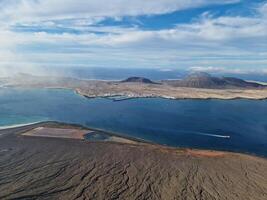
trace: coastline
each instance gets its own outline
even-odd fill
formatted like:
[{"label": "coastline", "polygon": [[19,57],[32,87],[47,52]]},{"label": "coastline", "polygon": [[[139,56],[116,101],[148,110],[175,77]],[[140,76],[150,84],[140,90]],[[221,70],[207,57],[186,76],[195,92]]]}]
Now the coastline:
[{"label": "coastline", "polygon": [[[118,136],[120,137],[124,137],[128,139],[135,140],[147,143],[152,143],[154,142],[143,140],[139,138],[128,137],[126,136],[122,133],[114,133],[110,132],[110,135]],[[41,121],[37,122],[39,121],[36,122],[23,124],[17,124],[8,126],[4,126],[0,127],[0,130],[11,128],[21,127],[25,125],[37,124]],[[154,96],[152,97],[146,97],[142,96],[140,97],[136,97],[128,96],[131,98],[123,99],[123,101],[137,98],[161,98],[166,99],[166,98]],[[238,152],[252,155],[256,155],[263,156],[260,154],[255,154],[250,152],[246,152],[247,148],[245,148],[244,147],[245,151],[239,150],[235,151],[235,149],[234,152]],[[85,96],[86,98],[95,98],[99,97],[106,98],[109,96],[107,95],[103,96],[99,96],[89,97]],[[95,129],[93,130],[100,131],[107,133],[108,131],[101,129]],[[64,90],[67,88],[49,88],[52,89]],[[69,88],[68,88],[66,89],[70,90],[70,93],[77,91]],[[211,150],[218,150],[220,151],[222,149],[217,149],[212,147]],[[174,101],[179,100],[184,100],[182,99],[170,99]],[[204,101],[208,99],[192,99],[195,100],[202,100]],[[179,146],[171,146],[175,148],[179,148]],[[223,151],[229,151],[228,149],[223,149]],[[78,95],[83,96],[82,94],[78,93]],[[191,148],[191,146],[187,146],[187,148]],[[230,150],[232,153],[233,151],[230,147]],[[162,101],[159,99],[155,101]],[[94,128],[88,127],[86,127],[92,129]],[[244,99],[242,98],[237,98],[240,99]],[[224,138],[228,138],[230,137],[226,137]],[[198,149],[198,144],[197,147]],[[212,99],[211,97],[210,99]],[[265,154],[264,152],[263,154]]]},{"label": "coastline", "polygon": [[[33,129],[37,127],[49,124],[55,124],[59,126],[68,126],[75,127],[81,129],[98,132],[101,133],[108,135],[111,137],[117,137],[122,138],[136,142],[146,144],[151,144],[158,145],[150,141],[149,141],[139,138],[129,136],[115,132],[109,131],[103,129],[85,126],[79,124],[71,123],[67,123],[55,121],[37,121],[39,122],[35,122],[29,123],[4,126],[0,126],[0,131],[2,132],[17,129],[25,128],[29,129]],[[86,140],[85,138],[82,139]],[[1,132],[0,134],[1,136]]]},{"label": "coastline", "polygon": [[[4,134],[6,133],[1,133],[6,131],[9,132],[5,134],[7,134],[11,132],[19,132],[17,133],[23,136],[24,132],[33,130],[34,129],[39,127],[48,126],[52,124],[52,127],[69,127],[96,132],[107,135],[111,137],[115,137],[135,142],[131,145],[147,145],[154,148],[165,149],[175,151],[182,151],[186,152],[190,151],[203,152],[201,151],[207,152],[242,155],[267,159],[267,157],[263,155],[250,153],[250,152],[235,151],[231,151],[226,149],[215,149],[217,148],[211,149],[204,148],[188,147],[181,147],[177,146],[177,147],[165,145],[163,144],[159,144],[139,138],[137,138],[118,133],[104,130],[103,129],[93,128],[77,124],[72,123],[68,123],[53,121],[44,121],[40,122],[36,122],[34,123],[23,124],[8,126],[4,126],[7,128],[1,128],[0,126],[0,136],[6,135]],[[84,137],[81,139],[84,141],[96,143],[120,143],[120,142],[116,142],[116,140],[112,141],[113,140],[101,141],[92,141],[88,140]],[[70,138],[44,137],[45,138],[53,139],[58,140],[74,140]],[[122,144],[129,144],[127,143],[126,143],[122,142]],[[39,137],[37,136],[33,136],[37,138]]]},{"label": "coastline", "polygon": [[34,125],[39,125],[37,124],[48,122],[46,121],[35,121],[37,122],[25,123],[20,124],[8,125],[0,126],[0,130],[2,131],[3,130],[7,130],[11,129],[24,127]]},{"label": "coastline", "polygon": [[81,96],[88,98],[111,98],[115,96],[121,96],[126,97],[120,100],[125,100],[139,98],[160,98],[174,100],[184,100],[188,99],[197,100],[211,100],[209,99],[228,100],[244,99],[253,100],[267,100],[267,88],[263,89],[221,89],[190,88],[188,87],[174,87],[166,85],[162,85],[130,83],[125,83],[119,84],[111,82],[105,81],[88,81],[86,86],[82,84],[74,82],[73,85],[67,84],[39,84],[37,83],[33,85],[31,84],[25,84],[21,83],[11,84],[6,88],[10,87],[14,88],[39,89],[54,89],[71,90],[75,93]]},{"label": "coastline", "polygon": [[120,100],[113,100],[116,101],[121,101],[134,99],[145,98],[159,98],[171,100],[237,100],[241,99],[248,100],[257,100],[261,101],[263,100],[267,100],[267,96],[265,97],[228,97],[230,98],[217,97],[178,97],[162,95],[132,95],[116,93],[112,94],[108,94],[102,95],[103,94],[95,95],[89,95],[83,92],[82,92],[78,89],[74,89],[68,88],[72,90],[76,93],[76,94],[84,97],[89,99],[96,98],[110,98],[118,96],[122,96],[125,97],[124,99]]},{"label": "coastline", "polygon": [[[84,197],[88,199],[137,199],[174,199],[178,197],[190,197],[190,199],[238,199],[247,199],[265,199],[267,186],[266,181],[267,159],[254,156],[237,153],[177,148],[173,148],[151,144],[135,144],[112,142],[99,142],[60,138],[32,137],[20,135],[39,125],[29,125],[31,126],[10,129],[0,140],[0,164],[1,170],[0,199],[80,199]],[[57,124],[50,124],[51,127],[57,127]],[[66,128],[72,128],[72,126],[65,124]]]}]

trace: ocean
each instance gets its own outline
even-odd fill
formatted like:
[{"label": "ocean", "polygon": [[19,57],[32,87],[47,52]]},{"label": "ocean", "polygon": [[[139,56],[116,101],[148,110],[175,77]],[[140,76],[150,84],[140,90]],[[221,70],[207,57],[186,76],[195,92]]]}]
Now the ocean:
[{"label": "ocean", "polygon": [[96,98],[90,99],[77,95],[72,90],[56,89],[29,89],[7,88],[0,88],[0,127],[50,120],[63,122],[80,124],[89,127],[97,128],[118,133],[123,136],[128,136],[138,138],[160,144],[176,147],[185,147],[206,149],[223,150],[249,153],[267,157],[267,100],[173,100],[158,98],[145,98],[133,99],[122,101],[115,101],[104,98]]}]

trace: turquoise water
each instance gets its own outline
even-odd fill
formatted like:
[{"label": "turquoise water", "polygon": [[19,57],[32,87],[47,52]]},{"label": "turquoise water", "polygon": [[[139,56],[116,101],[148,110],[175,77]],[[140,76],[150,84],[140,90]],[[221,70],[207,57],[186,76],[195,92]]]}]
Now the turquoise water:
[{"label": "turquoise water", "polygon": [[120,134],[143,139],[154,142],[171,146],[190,147],[246,152],[259,155],[267,156],[267,101],[239,100],[170,100],[158,98],[144,99],[145,98],[122,101],[114,101],[102,98],[88,99],[78,95],[69,90],[43,89],[28,89],[0,88],[0,126],[29,123],[37,121],[54,120],[81,124],[86,126],[98,128],[116,132]]}]

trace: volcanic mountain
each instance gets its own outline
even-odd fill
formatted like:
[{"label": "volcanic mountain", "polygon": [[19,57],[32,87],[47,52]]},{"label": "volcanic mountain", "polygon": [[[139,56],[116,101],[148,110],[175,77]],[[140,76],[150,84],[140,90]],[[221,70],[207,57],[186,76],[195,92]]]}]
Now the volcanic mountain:
[{"label": "volcanic mountain", "polygon": [[156,84],[156,83],[147,78],[141,77],[130,77],[120,82],[126,83],[125,82],[139,83],[150,84]]},{"label": "volcanic mountain", "polygon": [[177,87],[183,87],[198,88],[217,89],[246,88],[262,88],[265,86],[258,83],[250,82],[238,78],[230,77],[214,77],[207,73],[199,72],[197,73],[193,73],[187,76],[185,79],[181,80],[171,80],[163,81],[164,83]]}]

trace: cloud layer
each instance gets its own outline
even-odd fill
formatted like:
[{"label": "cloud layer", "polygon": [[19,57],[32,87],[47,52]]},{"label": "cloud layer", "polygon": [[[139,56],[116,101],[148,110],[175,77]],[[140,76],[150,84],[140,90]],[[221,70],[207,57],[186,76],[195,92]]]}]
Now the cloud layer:
[{"label": "cloud layer", "polygon": [[0,4],[3,9],[1,9],[2,13],[2,17],[8,18],[17,21],[30,21],[64,19],[66,19],[96,17],[115,17],[132,16],[147,15],[164,14],[180,10],[191,8],[204,6],[212,4],[226,4],[239,2],[239,0],[226,0],[222,1],[218,0],[156,0],[134,0],[136,1],[119,0],[56,0],[1,0]]},{"label": "cloud layer", "polygon": [[[227,14],[218,16],[209,10],[209,6],[215,6],[219,8],[225,4],[239,4],[238,0],[215,1],[205,0],[149,0],[145,1],[141,0],[130,1],[122,0],[100,0],[96,1],[76,0],[0,0],[0,68],[27,66],[29,68],[48,66],[128,67],[189,68],[196,66],[206,67],[213,66],[221,68],[228,68],[264,70],[267,66],[267,3],[254,4],[247,12],[254,14],[241,15]],[[146,23],[142,27],[137,24],[142,22],[142,16],[152,18],[156,16],[162,17],[178,11],[201,8],[205,10],[199,15],[193,16],[191,20],[184,22],[180,22],[169,27],[157,29],[146,28]],[[104,23],[109,19],[112,23]],[[133,19],[139,23],[132,23]],[[132,21],[127,21],[130,16]]]}]

